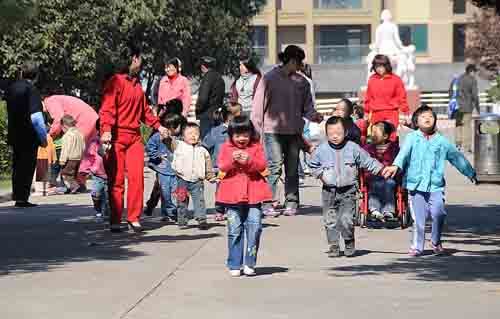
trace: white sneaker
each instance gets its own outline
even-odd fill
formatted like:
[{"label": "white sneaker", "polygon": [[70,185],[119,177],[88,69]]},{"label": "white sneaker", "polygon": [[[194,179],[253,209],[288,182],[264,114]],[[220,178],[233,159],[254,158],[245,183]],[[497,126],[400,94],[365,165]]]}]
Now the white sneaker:
[{"label": "white sneaker", "polygon": [[255,276],[256,274],[255,269],[249,267],[245,265],[243,271],[243,273],[247,276]]},{"label": "white sneaker", "polygon": [[241,270],[230,270],[230,273],[231,277],[240,277],[241,275]]},{"label": "white sneaker", "polygon": [[372,217],[378,220],[382,220],[384,219],[384,215],[383,214],[376,210],[375,210],[371,212]]}]

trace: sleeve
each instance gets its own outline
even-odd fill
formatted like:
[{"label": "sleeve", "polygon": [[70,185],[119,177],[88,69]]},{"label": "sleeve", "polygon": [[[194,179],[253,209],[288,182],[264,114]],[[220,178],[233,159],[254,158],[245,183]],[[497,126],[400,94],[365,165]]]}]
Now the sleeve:
[{"label": "sleeve", "polygon": [[182,161],[181,151],[181,147],[180,147],[177,145],[175,150],[174,153],[172,164],[172,169],[178,174],[176,175],[182,176],[182,166],[181,159]]},{"label": "sleeve", "polygon": [[157,77],[159,78],[156,78],[153,84],[151,92],[151,101],[153,105],[158,105],[159,95],[159,91],[161,79],[161,77]]},{"label": "sleeve", "polygon": [[232,155],[232,154],[229,147],[228,148],[226,144],[224,144],[221,148],[217,161],[217,165],[220,171],[226,172],[226,173],[235,168],[236,166],[233,160]]},{"label": "sleeve", "polygon": [[371,174],[376,175],[382,170],[384,166],[377,160],[371,157],[369,153],[365,150],[360,147],[361,146],[356,145],[356,147],[358,154],[358,159],[359,163],[358,163],[361,168],[368,170]]},{"label": "sleeve", "polygon": [[31,122],[34,129],[38,137],[40,142],[43,144],[45,144],[47,140],[47,132],[44,120],[43,113],[41,112],[31,113]]},{"label": "sleeve", "polygon": [[148,155],[150,162],[155,163],[159,163],[161,160],[161,155],[159,151],[159,147],[160,138],[159,133],[155,133],[148,141],[146,147],[146,151]]},{"label": "sleeve", "polygon": [[109,80],[108,80],[105,85],[101,105],[99,113],[101,130],[103,132],[111,132],[113,126],[115,126],[117,119],[117,100],[120,93],[120,85],[119,80],[115,75]]},{"label": "sleeve", "polygon": [[216,175],[214,171],[213,166],[210,155],[205,149],[204,155],[205,161],[205,165],[206,177],[205,175],[206,180],[211,181],[215,180],[216,179]]},{"label": "sleeve", "polygon": [[185,86],[184,88],[182,100],[183,104],[183,114],[186,118],[191,110],[192,100],[191,84],[190,82],[187,78],[185,81]]},{"label": "sleeve", "polygon": [[367,88],[364,99],[364,112],[368,115],[371,111],[372,93],[371,90],[372,90],[371,85],[371,78],[368,82]]},{"label": "sleeve", "polygon": [[142,117],[143,123],[144,123],[148,126],[153,128],[157,130],[160,126],[159,118],[153,114],[153,113],[147,102],[146,96],[144,94],[143,98],[142,107],[143,113]]},{"label": "sleeve", "polygon": [[198,97],[196,105],[196,113],[198,114],[202,113],[208,109],[209,100],[210,84],[210,74],[206,74],[202,81],[201,82],[198,94]]},{"label": "sleeve", "polygon": [[311,121],[315,120],[314,116],[318,113],[315,108],[314,103],[314,102],[311,91],[311,86],[304,77],[304,81],[306,81],[306,88],[304,96],[304,106],[303,108],[304,112],[303,117]]},{"label": "sleeve", "polygon": [[68,136],[66,135],[64,135],[62,139],[61,153],[60,154],[59,159],[59,163],[63,166],[64,166],[68,159],[69,154],[68,153]]},{"label": "sleeve", "polygon": [[264,150],[261,144],[259,144],[256,149],[256,151],[254,155],[250,157],[248,164],[247,162],[247,167],[250,173],[251,172],[262,172],[266,170],[267,166],[267,162],[264,154]]},{"label": "sleeve", "polygon": [[310,166],[312,175],[317,178],[320,178],[323,173],[323,168],[321,162],[321,153],[320,155],[321,146],[319,146],[313,153],[310,160],[309,165]]},{"label": "sleeve", "polygon": [[261,134],[263,129],[263,120],[265,104],[267,103],[266,90],[266,82],[264,78],[262,78],[257,88],[252,104],[251,120],[259,134]]},{"label": "sleeve", "polygon": [[45,106],[53,121],[49,133],[52,137],[56,137],[61,134],[62,128],[60,123],[61,119],[64,115],[64,112],[63,105],[58,101],[54,98],[49,98],[44,101],[45,105]]},{"label": "sleeve", "polygon": [[455,146],[451,143],[447,142],[447,149],[446,158],[460,173],[469,178],[475,177],[476,173],[474,169],[470,163],[461,152],[459,152]]},{"label": "sleeve", "polygon": [[97,143],[91,143],[85,155],[87,162],[88,160],[89,166],[89,170],[91,173],[95,173],[99,171],[99,164],[97,160],[99,144]]},{"label": "sleeve", "polygon": [[480,112],[480,105],[478,87],[477,80],[474,79],[472,82],[472,90],[471,95],[472,93],[472,99],[473,107],[479,114]]},{"label": "sleeve", "polygon": [[398,167],[399,169],[403,170],[405,167],[410,157],[412,149],[413,141],[413,134],[409,134],[411,135],[408,135],[401,149],[395,159],[393,163],[393,165]]},{"label": "sleeve", "polygon": [[210,130],[210,131],[204,138],[202,142],[202,146],[210,152],[212,152],[212,151],[215,146],[215,140],[214,135],[212,130]]},{"label": "sleeve", "polygon": [[396,104],[400,112],[404,114],[408,114],[409,112],[409,107],[407,99],[407,93],[403,83],[401,79],[398,78],[398,79],[396,87],[395,99],[394,103],[398,103]]}]

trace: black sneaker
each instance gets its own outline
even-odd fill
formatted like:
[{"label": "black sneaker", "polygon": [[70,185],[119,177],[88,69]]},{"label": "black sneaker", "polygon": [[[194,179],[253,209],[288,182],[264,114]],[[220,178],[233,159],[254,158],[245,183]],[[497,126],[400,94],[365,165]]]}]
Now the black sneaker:
[{"label": "black sneaker", "polygon": [[209,226],[206,220],[202,220],[204,221],[199,221],[198,228],[201,230],[209,230]]},{"label": "black sneaker", "polygon": [[31,208],[36,207],[39,205],[31,203],[27,201],[23,201],[19,202],[20,201],[16,202],[14,206],[18,208]]},{"label": "black sneaker", "polygon": [[349,240],[351,241],[345,241],[345,251],[344,253],[346,257],[354,257],[356,253],[355,245],[355,241],[353,240]]},{"label": "black sneaker", "polygon": [[335,258],[340,257],[340,248],[339,246],[335,244],[336,245],[330,245],[330,247],[327,253],[329,258]]}]

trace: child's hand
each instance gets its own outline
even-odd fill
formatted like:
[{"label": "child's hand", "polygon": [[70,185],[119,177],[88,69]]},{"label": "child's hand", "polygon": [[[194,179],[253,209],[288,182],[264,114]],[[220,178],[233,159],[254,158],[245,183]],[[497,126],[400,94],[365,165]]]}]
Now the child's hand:
[{"label": "child's hand", "polygon": [[396,175],[399,169],[397,166],[387,166],[382,170],[381,175],[382,176],[386,179],[390,178],[394,178]]},{"label": "child's hand", "polygon": [[237,161],[242,164],[244,164],[248,162],[249,158],[249,154],[243,151],[241,151],[239,157],[239,159]]},{"label": "child's hand", "polygon": [[479,182],[478,181],[476,175],[475,175],[471,177],[470,180],[474,185],[478,185]]},{"label": "child's hand", "polygon": [[234,151],[232,155],[233,159],[233,161],[237,161],[239,160],[241,155],[241,151],[239,150],[235,151]]}]

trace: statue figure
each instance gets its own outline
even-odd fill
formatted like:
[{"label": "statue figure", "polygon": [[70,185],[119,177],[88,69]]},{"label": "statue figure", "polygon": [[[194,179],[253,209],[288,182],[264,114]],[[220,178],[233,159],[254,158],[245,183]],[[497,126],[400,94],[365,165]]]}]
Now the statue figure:
[{"label": "statue figure", "polygon": [[415,45],[404,46],[400,38],[398,26],[392,21],[392,13],[388,10],[384,10],[381,15],[382,24],[376,29],[376,39],[375,43],[370,45],[370,52],[367,57],[366,61],[368,65],[368,74],[367,78],[369,78],[371,74],[370,70],[373,59],[377,54],[382,54],[388,56],[395,72],[399,77],[401,77],[407,88],[414,89],[416,88],[414,75],[415,69],[415,58],[414,54],[415,50]]}]

